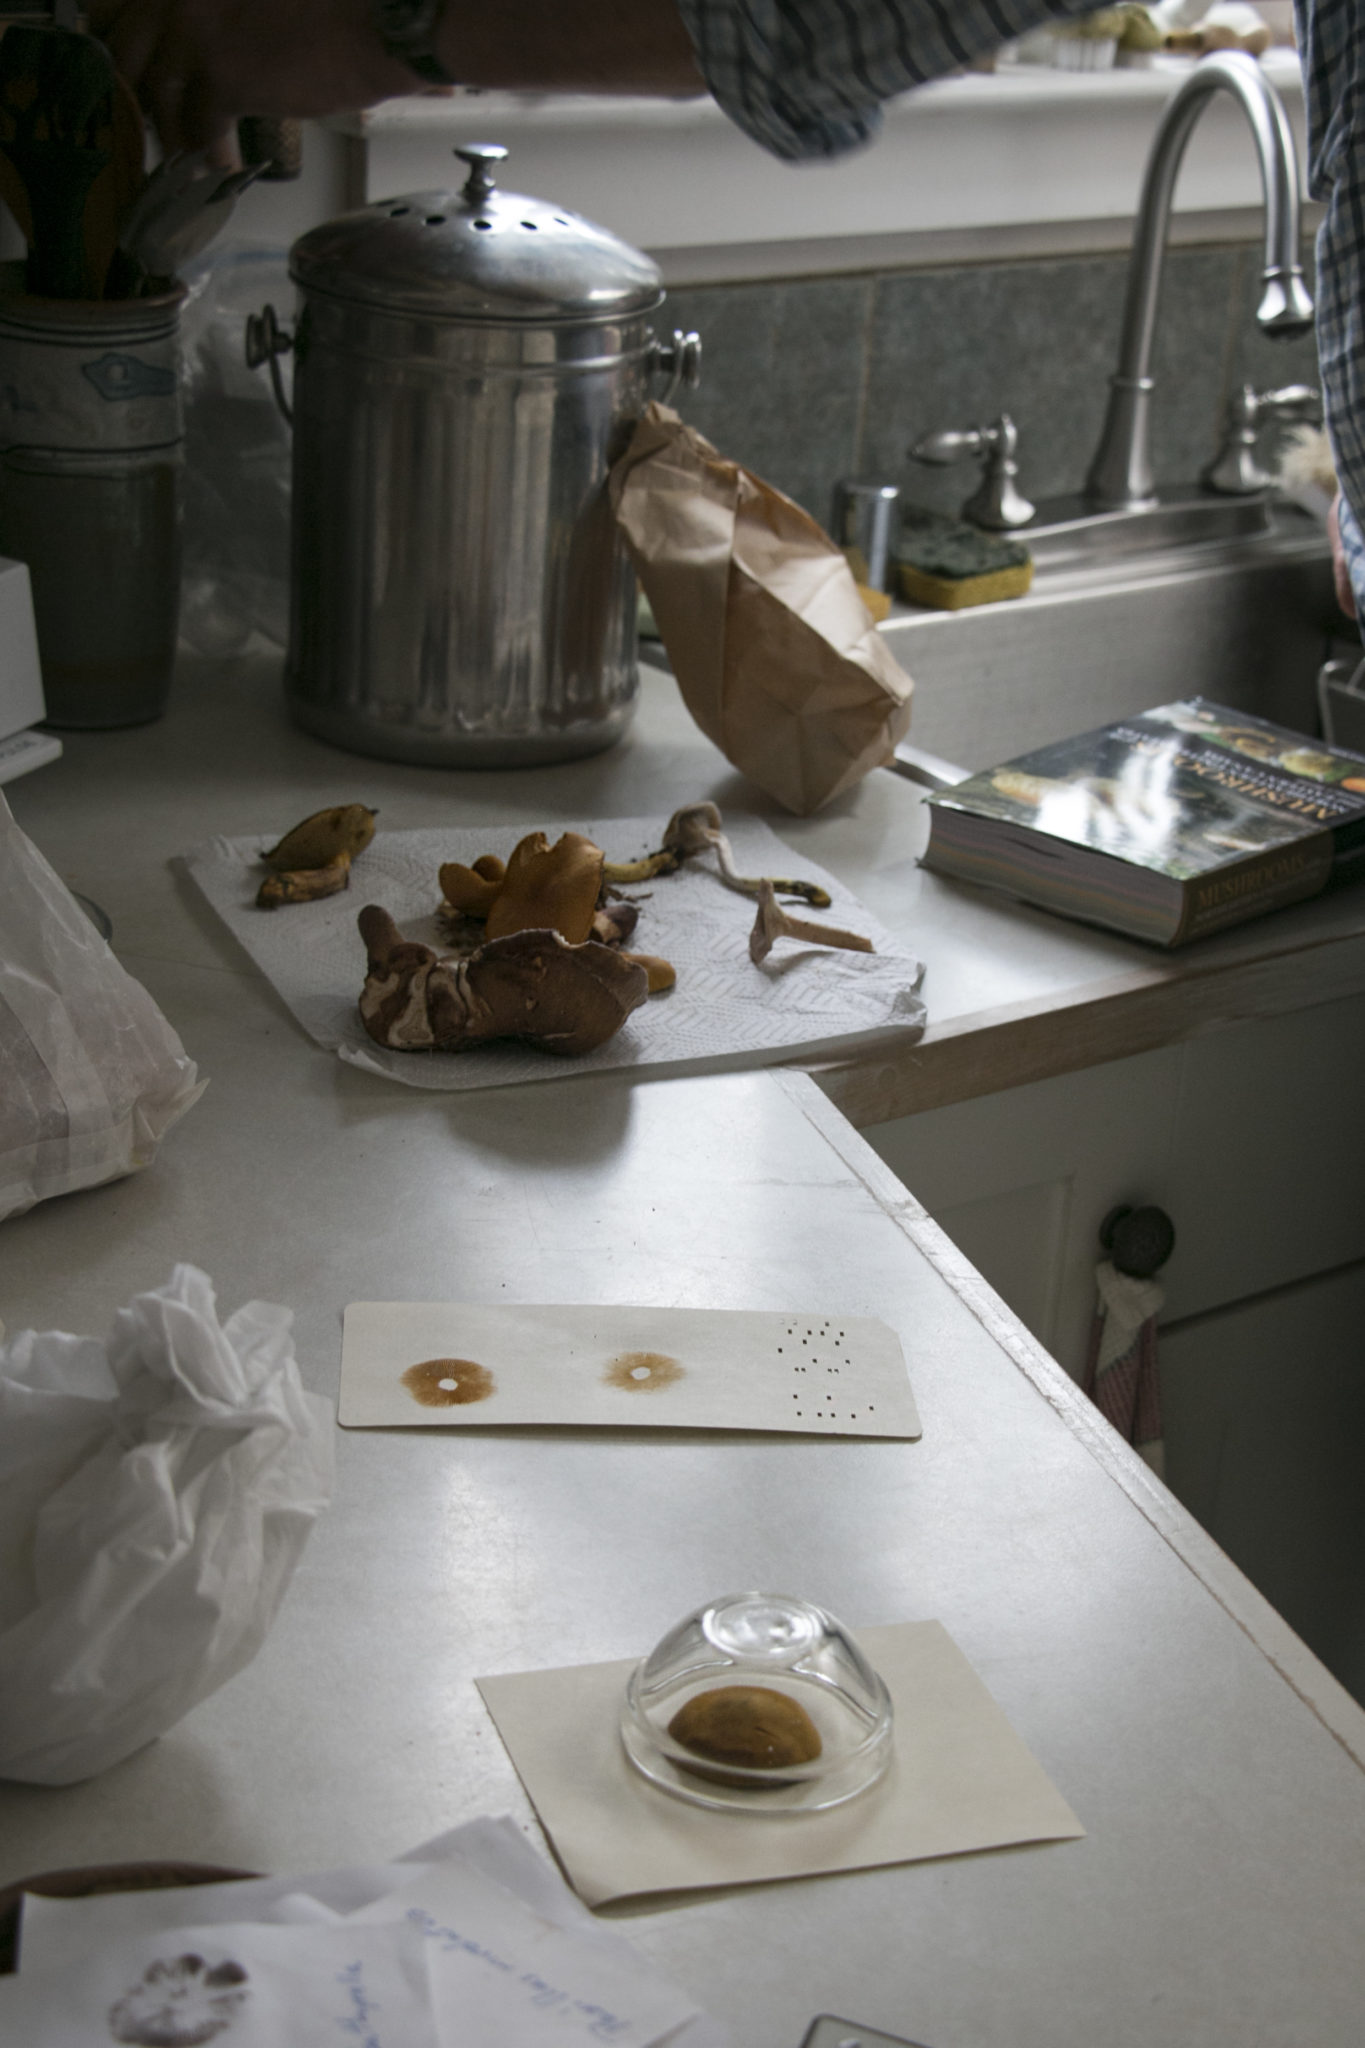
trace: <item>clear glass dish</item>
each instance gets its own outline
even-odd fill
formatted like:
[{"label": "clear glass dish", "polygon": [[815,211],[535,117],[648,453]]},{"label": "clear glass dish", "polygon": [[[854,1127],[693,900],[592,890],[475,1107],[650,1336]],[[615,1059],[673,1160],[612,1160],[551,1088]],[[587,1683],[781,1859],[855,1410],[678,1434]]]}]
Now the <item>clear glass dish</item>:
[{"label": "clear glass dish", "polygon": [[671,1795],[705,1807],[764,1815],[812,1813],[838,1805],[875,1785],[891,1760],[893,1711],[887,1688],[843,1625],[824,1609],[790,1596],[749,1591],[711,1601],[674,1626],[630,1675],[621,1710],[621,1735],[630,1762],[651,1782]]}]

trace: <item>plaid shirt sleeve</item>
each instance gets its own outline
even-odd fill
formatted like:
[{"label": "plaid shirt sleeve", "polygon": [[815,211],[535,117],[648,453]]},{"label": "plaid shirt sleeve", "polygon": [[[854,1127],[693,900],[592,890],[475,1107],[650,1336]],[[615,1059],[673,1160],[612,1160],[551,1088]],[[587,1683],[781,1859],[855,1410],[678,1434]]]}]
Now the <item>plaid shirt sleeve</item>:
[{"label": "plaid shirt sleeve", "polygon": [[1360,132],[1362,85],[1365,80],[1365,17],[1358,0],[1296,0],[1298,39],[1303,61],[1308,123],[1309,191],[1327,207],[1317,243],[1317,333],[1326,420],[1342,494],[1341,537],[1361,615],[1365,621],[1365,141]]},{"label": "plaid shirt sleeve", "polygon": [[1092,11],[1098,0],[678,0],[709,90],[729,116],[765,149],[786,160],[834,157],[869,141],[878,131],[882,101],[968,64],[973,58],[1049,20]]}]

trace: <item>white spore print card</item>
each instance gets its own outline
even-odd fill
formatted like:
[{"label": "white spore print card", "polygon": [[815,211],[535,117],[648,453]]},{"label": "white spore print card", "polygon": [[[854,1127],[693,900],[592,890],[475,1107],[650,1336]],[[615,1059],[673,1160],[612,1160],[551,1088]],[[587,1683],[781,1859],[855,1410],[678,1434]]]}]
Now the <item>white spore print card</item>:
[{"label": "white spore print card", "polygon": [[345,1427],[544,1425],[728,1430],[914,1439],[922,1432],[900,1342],[895,1332],[875,1318],[802,1313],[612,1306],[488,1306],[475,1304],[357,1302],[345,1311],[339,1420]]}]

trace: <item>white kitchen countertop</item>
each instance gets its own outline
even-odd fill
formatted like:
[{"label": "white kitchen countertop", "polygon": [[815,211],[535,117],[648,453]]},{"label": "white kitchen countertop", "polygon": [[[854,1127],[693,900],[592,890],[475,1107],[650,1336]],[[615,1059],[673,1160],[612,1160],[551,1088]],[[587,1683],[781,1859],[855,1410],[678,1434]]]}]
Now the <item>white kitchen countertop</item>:
[{"label": "white kitchen countertop", "polygon": [[[353,760],[287,727],[268,662],[187,676],[165,722],[141,732],[68,738],[65,759],[11,789],[14,812],[69,882],[110,912],[120,957],[153,991],[211,1084],[146,1174],[41,1207],[3,1225],[5,1322],[102,1332],[114,1308],[188,1258],[212,1274],[225,1309],[255,1295],[292,1305],[306,1382],[336,1392],[342,1310],[350,1299],[422,1297],[829,1310],[880,1315],[900,1331],[925,1427],[921,1444],[545,1431],[341,1433],[339,1485],[265,1649],[250,1668],[153,1747],[84,1788],[0,1787],[0,1879],[69,1863],[171,1855],[275,1870],[381,1857],[477,1812],[508,1810],[539,1834],[472,1682],[477,1674],[638,1654],[700,1598],[747,1584],[785,1585],[860,1625],[935,1616],[947,1626],[1089,1830],[1087,1840],[651,1904],[629,1915],[630,1937],[730,2025],[738,2048],[795,2048],[812,2013],[829,2010],[944,2048],[1148,2048],[1153,2041],[1357,2048],[1365,1999],[1365,1718],[1106,1427],[804,1076],[778,1072],[647,1082],[582,1078],[450,1098],[399,1089],[316,1049],[167,860],[210,833],[277,832],[326,802],[377,801],[383,827],[643,815],[703,796],[771,816],[689,725],[666,678],[646,675],[646,712],[623,748],[561,769],[460,776]],[[1301,981],[1317,959],[1365,952],[1360,916],[1342,897],[1227,936],[1221,967],[1175,968],[1135,947],[968,897],[913,868],[918,803],[910,786],[878,772],[834,816],[775,825],[848,882],[927,959],[931,1034],[973,1043],[972,1017],[1115,1008],[1174,980],[1225,981],[1296,954]]]},{"label": "white kitchen countertop", "polygon": [[[915,865],[928,829],[920,787],[882,770],[812,819],[793,818],[732,769],[689,719],[670,677],[644,665],[640,714],[623,742],[606,753],[549,769],[458,773],[367,761],[311,740],[287,720],[275,657],[186,665],[168,719],[134,732],[65,736],[66,760],[10,787],[15,816],[42,841],[72,887],[103,902],[115,921],[118,950],[136,972],[143,952],[223,971],[248,971],[238,948],[167,861],[214,834],[274,833],[308,810],[342,799],[380,804],[386,827],[550,822],[559,818],[667,817],[682,803],[710,796],[730,815],[763,817],[794,850],[829,868],[925,962],[929,1025],[921,1043],[821,1067],[820,1082],[858,1126],[1168,1043],[1229,1024],[1365,990],[1365,888],[1350,889],[1245,925],[1172,955],[932,876]],[[112,847],[108,804],[117,805],[117,847]],[[362,869],[352,881],[357,910],[364,901]]]}]

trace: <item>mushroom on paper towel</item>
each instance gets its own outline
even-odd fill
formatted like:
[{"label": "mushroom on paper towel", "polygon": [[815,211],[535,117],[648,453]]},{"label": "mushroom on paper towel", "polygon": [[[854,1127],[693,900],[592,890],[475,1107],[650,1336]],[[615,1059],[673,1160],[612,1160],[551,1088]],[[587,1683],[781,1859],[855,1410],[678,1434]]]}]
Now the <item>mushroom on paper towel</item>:
[{"label": "mushroom on paper towel", "polygon": [[[557,934],[572,947],[593,940],[609,948],[621,949],[639,918],[634,906],[603,903],[604,852],[583,835],[566,831],[552,847],[543,832],[523,836],[505,864],[495,855],[482,856],[469,866],[445,862],[438,872],[445,910],[484,922],[488,941],[532,931]],[[618,953],[645,968],[651,994],[673,986],[677,977],[670,963],[653,955]]]},{"label": "mushroom on paper towel", "polygon": [[397,1050],[461,1051],[477,1043],[496,1038],[519,1038],[546,1051],[567,1055],[588,1053],[609,1040],[650,991],[646,966],[592,940],[574,946],[550,929],[523,931],[489,941],[466,959],[443,958],[421,942],[405,940],[389,913],[372,904],[360,912],[358,923],[367,948],[367,974],[358,1005],[368,1034],[379,1044]]}]

